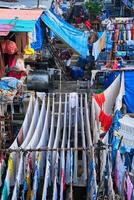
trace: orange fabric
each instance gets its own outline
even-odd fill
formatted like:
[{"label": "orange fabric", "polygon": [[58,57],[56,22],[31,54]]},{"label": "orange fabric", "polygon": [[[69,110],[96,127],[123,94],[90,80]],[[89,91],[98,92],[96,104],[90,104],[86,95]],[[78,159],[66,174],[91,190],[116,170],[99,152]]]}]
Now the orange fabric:
[{"label": "orange fabric", "polygon": [[101,126],[105,132],[108,131],[112,123],[112,116],[110,115],[105,114],[107,113],[103,113],[105,112],[101,110],[99,117],[99,121],[101,122]]},{"label": "orange fabric", "polygon": [[103,105],[105,101],[105,97],[104,93],[99,93],[101,94],[95,94],[94,97],[96,101],[100,107],[101,108],[102,108],[102,104]]},{"label": "orange fabric", "polygon": [[134,40],[134,25],[133,23],[131,30],[131,39]]}]

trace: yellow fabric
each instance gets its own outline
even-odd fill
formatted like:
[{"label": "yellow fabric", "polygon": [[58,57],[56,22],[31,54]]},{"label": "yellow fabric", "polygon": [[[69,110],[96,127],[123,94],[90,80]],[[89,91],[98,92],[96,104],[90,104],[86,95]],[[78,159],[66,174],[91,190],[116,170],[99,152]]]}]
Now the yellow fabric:
[{"label": "yellow fabric", "polygon": [[34,49],[30,47],[26,47],[24,51],[24,54],[27,55],[34,55],[35,53]]},{"label": "yellow fabric", "polygon": [[13,175],[13,162],[11,157],[10,156],[8,162],[8,166],[10,173],[10,177],[14,176]]},{"label": "yellow fabric", "polygon": [[28,192],[27,193],[26,200],[30,200],[32,195],[31,185],[31,181],[30,174],[28,174],[26,178],[27,183],[28,187]]}]

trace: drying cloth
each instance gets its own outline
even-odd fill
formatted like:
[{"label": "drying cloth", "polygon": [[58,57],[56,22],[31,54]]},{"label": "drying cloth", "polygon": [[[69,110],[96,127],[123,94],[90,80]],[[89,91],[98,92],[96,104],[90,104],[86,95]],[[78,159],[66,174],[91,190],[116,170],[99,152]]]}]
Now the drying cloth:
[{"label": "drying cloth", "polygon": [[112,123],[112,116],[110,115],[108,115],[101,110],[99,117],[99,119],[101,123],[101,127],[102,127],[104,131],[108,131]]},{"label": "drying cloth", "polygon": [[100,38],[94,43],[93,42],[93,47],[92,54],[94,57],[96,61],[99,55],[103,48],[104,49],[106,46],[106,32],[104,32]]},{"label": "drying cloth", "polygon": [[124,79],[125,77],[125,93],[124,100],[127,107],[127,111],[130,113],[134,113],[134,103],[133,99],[134,95],[134,84],[132,84],[134,79],[134,72],[132,71],[130,72],[125,72],[124,76],[125,75]]},{"label": "drying cloth", "polygon": [[126,174],[126,178],[125,183],[126,189],[125,187],[126,191],[125,190],[126,194],[126,198],[127,200],[131,200],[132,199],[131,196],[132,198],[133,187],[132,183],[128,174]]},{"label": "drying cloth", "polygon": [[100,107],[101,109],[105,101],[105,97],[104,93],[99,93],[101,94],[95,94],[94,97],[96,101]]},{"label": "drying cloth", "polygon": [[[38,20],[35,25],[35,29],[34,29],[32,34],[30,36],[33,38],[30,38],[31,44],[30,43],[31,47],[32,48],[36,51],[38,51],[42,49],[43,41],[43,37],[45,29],[44,30],[41,26],[41,19],[38,19]],[[35,37],[35,33],[36,31],[36,35]]]}]

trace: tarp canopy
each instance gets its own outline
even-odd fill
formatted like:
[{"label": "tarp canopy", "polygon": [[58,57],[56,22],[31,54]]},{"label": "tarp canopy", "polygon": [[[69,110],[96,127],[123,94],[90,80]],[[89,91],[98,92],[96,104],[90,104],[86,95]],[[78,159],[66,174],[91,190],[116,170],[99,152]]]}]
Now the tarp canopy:
[{"label": "tarp canopy", "polygon": [[14,25],[13,29],[10,31],[15,32],[30,32],[34,29],[36,21],[32,20],[23,20],[9,19],[3,20],[5,19],[0,19],[0,24],[13,25]]},{"label": "tarp canopy", "polygon": [[28,10],[12,9],[0,9],[0,22],[1,26],[3,24],[7,25],[11,25],[14,27],[9,31],[16,32],[31,32],[35,26],[36,21],[38,20],[41,15],[43,11],[44,10]]},{"label": "tarp canopy", "polygon": [[66,43],[71,47],[83,57],[89,56],[88,55],[88,35],[84,32],[80,31],[74,27],[69,24],[59,17],[55,15],[51,12],[50,11],[46,11],[41,17],[42,21],[59,37]]}]

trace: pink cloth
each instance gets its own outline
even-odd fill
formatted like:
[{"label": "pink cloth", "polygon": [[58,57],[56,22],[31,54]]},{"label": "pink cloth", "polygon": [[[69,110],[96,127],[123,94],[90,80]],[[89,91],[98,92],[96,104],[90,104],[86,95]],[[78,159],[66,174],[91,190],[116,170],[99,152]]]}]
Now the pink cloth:
[{"label": "pink cloth", "polygon": [[0,36],[7,36],[10,31],[11,31],[14,26],[13,25],[5,24],[0,24]]},{"label": "pink cloth", "polygon": [[128,174],[126,174],[126,198],[127,200],[131,200],[132,193],[133,189],[133,187],[132,183]]}]

